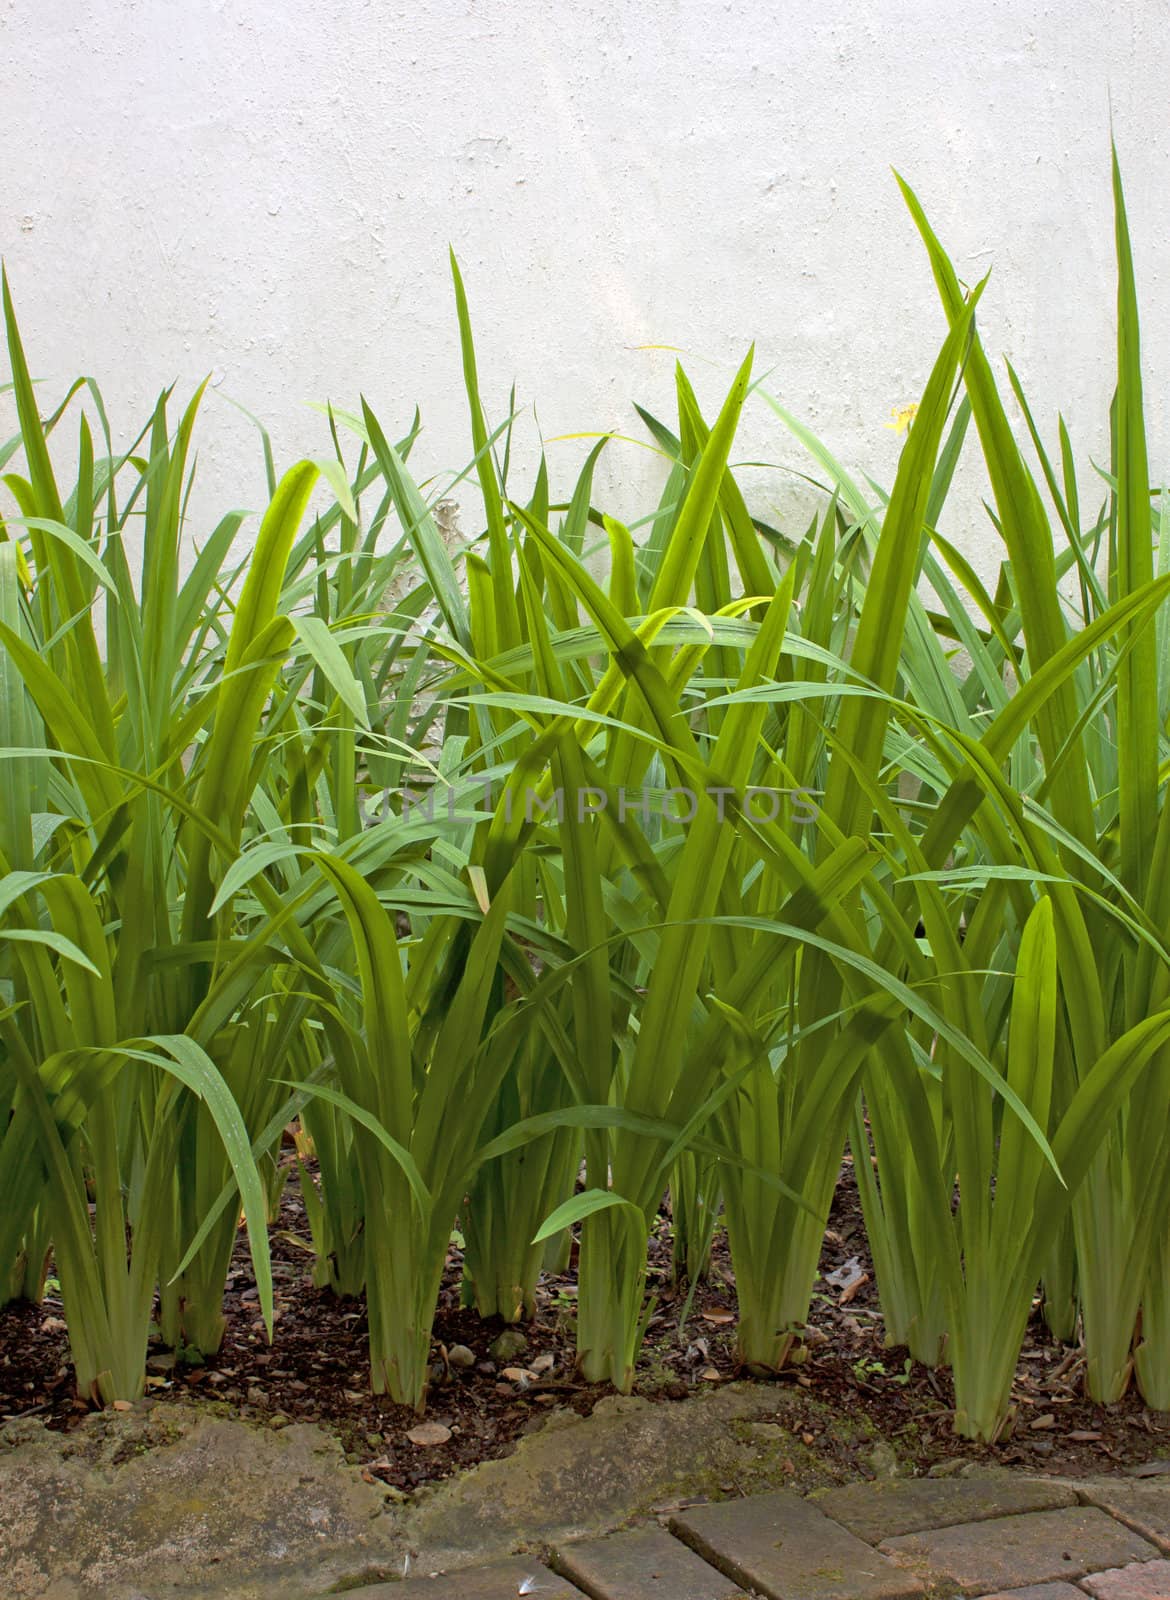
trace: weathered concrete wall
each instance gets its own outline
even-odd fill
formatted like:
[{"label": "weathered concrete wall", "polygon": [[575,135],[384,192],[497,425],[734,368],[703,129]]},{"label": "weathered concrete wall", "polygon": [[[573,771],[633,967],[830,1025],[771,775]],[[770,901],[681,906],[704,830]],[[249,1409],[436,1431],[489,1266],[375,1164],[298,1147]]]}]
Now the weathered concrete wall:
[{"label": "weathered concrete wall", "polygon": [[[957,11],[927,0],[744,0],[737,6],[684,1],[422,0],[413,6],[357,0],[52,0],[2,0],[0,46],[5,161],[0,237],[34,366],[51,396],[78,369],[98,374],[122,423],[141,417],[158,386],[214,373],[200,464],[207,504],[259,504],[264,491],[257,437],[225,398],[244,403],[271,427],[282,462],[327,440],[306,399],[352,404],[365,391],[389,428],[404,428],[417,400],[428,428],[416,459],[430,473],[461,466],[468,450],[446,245],[459,253],[471,298],[487,396],[501,419],[512,379],[547,439],[576,428],[639,430],[629,400],[670,411],[672,355],[653,344],[686,350],[703,396],[712,403],[751,339],[773,388],[850,462],[890,481],[898,447],[889,412],[919,394],[944,326],[923,255],[888,168],[894,163],[913,183],[966,278],[995,269],[980,317],[991,348],[1011,355],[1050,431],[1062,405],[1083,460],[1105,454],[1114,302],[1108,152],[1110,107],[1124,162],[1143,298],[1154,473],[1164,471],[1170,442],[1163,381],[1170,370],[1167,84],[1170,50],[1162,0],[983,0]],[[657,481],[652,455],[617,444],[599,486],[629,515]],[[800,458],[761,405],[752,404],[740,456],[792,463]],[[951,527],[971,552],[990,554],[976,484],[965,485]],[[789,474],[752,473],[756,504],[795,516]],[[565,482],[582,445],[552,444],[553,473]]]}]

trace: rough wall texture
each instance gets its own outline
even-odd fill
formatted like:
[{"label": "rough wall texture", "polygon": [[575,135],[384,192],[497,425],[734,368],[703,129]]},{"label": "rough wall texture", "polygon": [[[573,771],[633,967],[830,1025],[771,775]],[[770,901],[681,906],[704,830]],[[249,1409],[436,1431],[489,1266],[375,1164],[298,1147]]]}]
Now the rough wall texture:
[{"label": "rough wall texture", "polygon": [[[404,428],[417,400],[428,429],[415,460],[434,473],[463,464],[467,439],[446,249],[455,246],[471,297],[487,396],[501,419],[511,381],[547,439],[575,428],[639,430],[629,400],[669,412],[673,354],[646,345],[681,347],[710,404],[752,338],[772,388],[850,462],[889,482],[898,447],[889,412],[919,394],[944,327],[924,258],[888,168],[909,177],[965,277],[995,270],[980,316],[990,348],[1010,355],[1050,433],[1061,405],[1083,461],[1105,455],[1114,298],[1108,160],[1110,112],[1124,161],[1142,299],[1154,473],[1166,470],[1170,438],[1161,382],[1170,371],[1167,315],[1170,37],[1164,0],[985,0],[954,11],[933,0],[638,0],[421,0],[410,8],[380,0],[0,0],[5,166],[0,238],[34,365],[52,395],[78,369],[97,374],[127,427],[164,382],[213,375],[201,461],[204,496],[218,506],[262,501],[259,442],[229,396],[266,420],[284,463],[327,438],[307,399],[350,404],[364,391],[389,427]],[[657,481],[652,455],[616,444],[599,486],[628,515]],[[800,456],[759,403],[745,423],[740,455],[790,465]],[[964,483],[950,529],[983,560],[991,550],[976,482]],[[791,473],[753,471],[756,504],[795,517]],[[551,444],[553,476],[566,483],[582,445]]]}]

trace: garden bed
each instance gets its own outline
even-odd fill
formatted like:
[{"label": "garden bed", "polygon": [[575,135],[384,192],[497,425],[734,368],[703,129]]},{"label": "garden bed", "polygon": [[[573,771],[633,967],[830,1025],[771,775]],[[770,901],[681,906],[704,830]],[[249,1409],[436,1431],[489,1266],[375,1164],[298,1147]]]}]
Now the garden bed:
[{"label": "garden bed", "polygon": [[[175,430],[165,394],[129,456],[83,422],[72,488],[56,412],[44,417],[6,290],[3,308],[26,477],[4,476],[16,506],[0,529],[0,1236],[0,1294],[37,1298],[51,1246],[50,1298],[0,1315],[0,1414],[68,1431],[98,1399],[114,1414],[195,1401],[247,1422],[198,1421],[281,1450],[298,1422],[330,1427],[354,1466],[392,1497],[504,1453],[546,1417],[591,1428],[611,1384],[662,1425],[673,1404],[763,1371],[775,1384],[745,1391],[786,1416],[785,1449],[836,1451],[841,1470],[877,1473],[983,1458],[1072,1471],[1134,1466],[1157,1454],[1170,1401],[1170,872],[1170,632],[1170,516],[1151,496],[1131,252],[1117,164],[1118,380],[1108,492],[1094,518],[1062,423],[1058,475],[1016,373],[1008,377],[1031,439],[1025,456],[973,321],[983,287],[963,285],[911,191],[904,190],[949,321],[887,492],[858,482],[742,365],[710,422],[680,367],[677,428],[640,411],[666,472],[658,501],[626,525],[597,504],[599,439],[568,494],[542,471],[528,504],[510,480],[510,424],[489,432],[461,275],[452,269],[482,522],[451,548],[410,457],[420,419],[394,444],[370,409],[333,415],[332,450],[269,476],[270,503],[241,562],[242,512],[221,518],[184,578],[198,395]],[[761,399],[808,448],[827,498],[800,539],[753,518],[732,465],[741,413]],[[983,454],[1003,555],[990,588],[938,529],[954,471],[976,446]],[[273,1181],[292,1124],[320,1182],[299,1197]],[[674,1285],[674,1259],[698,1262],[719,1205],[728,1231],[697,1294]],[[529,1326],[501,1344],[497,1314],[524,1306]],[[841,1151],[854,1150],[867,1231]],[[462,1309],[465,1275],[485,1321]]]},{"label": "garden bed", "polygon": [[[217,1362],[188,1367],[152,1344],[148,1393],[159,1404],[196,1401],[267,1427],[314,1421],[336,1434],[350,1458],[375,1479],[404,1494],[482,1461],[500,1457],[559,1405],[587,1416],[609,1387],[582,1383],[573,1375],[575,1272],[542,1279],[537,1318],[518,1329],[527,1341],[522,1352],[493,1361],[488,1348],[506,1326],[460,1307],[461,1252],[452,1247],[434,1330],[434,1361],[460,1344],[474,1352],[476,1364],[432,1385],[426,1420],[450,1428],[451,1438],[439,1446],[418,1447],[407,1436],[420,1420],[411,1409],[369,1394],[365,1305],[311,1285],[302,1201],[295,1184],[289,1184],[271,1241],[279,1311],[275,1345],[265,1341],[246,1245],[241,1237],[226,1298],[227,1336]],[[1075,1475],[1141,1466],[1170,1453],[1170,1417],[1149,1410],[1134,1391],[1115,1406],[1095,1406],[1080,1395],[1081,1357],[1052,1339],[1038,1312],[1032,1317],[1016,1380],[1017,1417],[1012,1434],[996,1446],[978,1446],[953,1435],[949,1374],[909,1363],[905,1350],[884,1348],[881,1314],[848,1160],[834,1198],[809,1327],[806,1360],[776,1378],[788,1428],[802,1392],[811,1400],[803,1442],[847,1473],[873,1477],[894,1465],[855,1431],[862,1410],[873,1433],[894,1448],[900,1469],[921,1474],[961,1461],[989,1461]],[[636,1394],[667,1404],[743,1375],[734,1360],[735,1290],[724,1234],[717,1234],[710,1279],[696,1290],[684,1324],[688,1290],[670,1285],[670,1219],[664,1213],[650,1248],[650,1283],[660,1296],[637,1367]],[[0,1419],[37,1414],[51,1429],[77,1428],[91,1409],[75,1396],[59,1300],[50,1292],[43,1306],[11,1305],[0,1312]],[[524,1384],[503,1378],[503,1370],[539,1370]],[[839,1430],[826,1421],[825,1408],[850,1425]]]}]

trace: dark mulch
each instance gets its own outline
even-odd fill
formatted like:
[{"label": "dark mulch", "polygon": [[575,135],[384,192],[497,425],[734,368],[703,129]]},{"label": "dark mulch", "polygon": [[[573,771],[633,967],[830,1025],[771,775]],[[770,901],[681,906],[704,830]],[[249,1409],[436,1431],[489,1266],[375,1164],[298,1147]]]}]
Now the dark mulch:
[{"label": "dark mulch", "polygon": [[[272,1243],[278,1317],[275,1345],[267,1346],[246,1248],[241,1240],[227,1292],[228,1337],[214,1364],[165,1369],[166,1355],[152,1351],[151,1396],[160,1403],[200,1399],[269,1426],[315,1421],[332,1430],[369,1475],[405,1492],[481,1460],[501,1456],[555,1404],[588,1414],[607,1388],[580,1382],[573,1372],[574,1276],[547,1279],[541,1287],[537,1318],[525,1327],[528,1346],[516,1364],[541,1370],[524,1388],[504,1379],[487,1348],[503,1324],[483,1322],[459,1305],[460,1252],[451,1251],[435,1328],[435,1360],[459,1343],[473,1350],[477,1364],[432,1387],[427,1416],[453,1432],[441,1449],[421,1447],[406,1439],[416,1415],[368,1392],[366,1319],[362,1300],[342,1300],[310,1284],[308,1255],[292,1241],[308,1237],[298,1188],[290,1183]],[[907,1364],[906,1351],[884,1348],[882,1323],[855,1190],[846,1162],[830,1218],[812,1310],[808,1360],[774,1381],[785,1393],[784,1421],[790,1425],[806,1399],[803,1443],[855,1473],[866,1469],[852,1429],[836,1430],[834,1417],[855,1419],[861,1411],[919,1472],[955,1458],[985,1459],[1074,1474],[1115,1470],[1170,1455],[1170,1417],[1148,1411],[1135,1392],[1109,1408],[1091,1404],[1080,1397],[1078,1352],[1054,1343],[1038,1313],[1032,1319],[1017,1382],[1018,1415],[1012,1437],[992,1448],[967,1445],[952,1433],[949,1375]],[[717,1240],[710,1280],[696,1291],[684,1323],[687,1294],[670,1286],[669,1219],[664,1216],[650,1248],[650,1286],[660,1297],[638,1368],[637,1392],[666,1403],[738,1376],[734,1353],[735,1283],[724,1239]],[[41,1306],[16,1305],[0,1310],[0,1418],[37,1414],[53,1429],[76,1427],[89,1408],[75,1397],[59,1297],[50,1292]],[[826,1277],[846,1267],[835,1285]]]}]

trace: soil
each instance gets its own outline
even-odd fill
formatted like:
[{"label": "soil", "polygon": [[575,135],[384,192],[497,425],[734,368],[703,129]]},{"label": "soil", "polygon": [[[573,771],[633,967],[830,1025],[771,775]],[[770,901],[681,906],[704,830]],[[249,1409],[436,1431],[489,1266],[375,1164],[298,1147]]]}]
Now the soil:
[{"label": "soil", "polygon": [[[608,1388],[581,1382],[574,1373],[574,1273],[542,1280],[536,1318],[522,1327],[528,1345],[510,1361],[492,1361],[487,1348],[504,1327],[460,1307],[461,1252],[451,1249],[434,1330],[434,1361],[459,1344],[472,1349],[476,1363],[432,1384],[426,1418],[452,1431],[441,1451],[410,1442],[406,1433],[420,1421],[414,1412],[368,1392],[365,1304],[312,1286],[307,1228],[298,1184],[288,1183],[271,1243],[278,1318],[274,1346],[267,1345],[246,1246],[241,1235],[227,1291],[225,1343],[214,1363],[187,1367],[153,1344],[149,1364],[149,1394],[158,1404],[200,1397],[210,1406],[273,1428],[313,1421],[333,1430],[368,1477],[404,1494],[480,1461],[505,1455],[519,1435],[539,1425],[546,1408],[560,1404],[587,1416]],[[793,1401],[808,1396],[807,1428],[801,1441],[854,1476],[873,1476],[882,1467],[857,1446],[855,1428],[837,1429],[829,1419],[865,1417],[910,1472],[948,1471],[967,1461],[989,1461],[1075,1475],[1130,1468],[1170,1456],[1170,1416],[1149,1411],[1135,1391],[1111,1407],[1089,1403],[1080,1393],[1081,1355],[1053,1340],[1037,1309],[1030,1322],[1016,1385],[1017,1412],[1012,1435],[993,1447],[971,1445],[953,1435],[950,1375],[912,1364],[905,1350],[887,1348],[859,1206],[847,1158],[842,1168],[823,1248],[804,1363],[771,1380],[784,1390],[783,1422],[792,1427]],[[649,1287],[659,1298],[638,1365],[635,1392],[668,1405],[707,1385],[743,1376],[735,1363],[735,1281],[724,1235],[716,1238],[710,1275],[693,1293],[671,1284],[670,1220],[664,1211],[650,1245]],[[77,1427],[90,1408],[75,1395],[60,1300],[52,1280],[42,1305],[14,1304],[0,1310],[0,1420],[36,1414],[52,1429]],[[538,1373],[522,1384],[502,1377],[512,1363]]]}]

